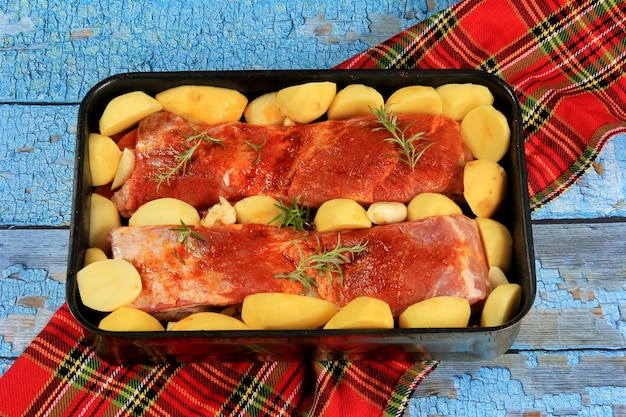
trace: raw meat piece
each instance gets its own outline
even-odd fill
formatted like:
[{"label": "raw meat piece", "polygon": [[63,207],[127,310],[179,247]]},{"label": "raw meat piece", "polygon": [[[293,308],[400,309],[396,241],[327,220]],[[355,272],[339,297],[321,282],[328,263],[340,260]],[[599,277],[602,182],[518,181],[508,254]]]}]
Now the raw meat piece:
[{"label": "raw meat piece", "polygon": [[215,228],[192,227],[206,242],[190,236],[183,244],[177,232],[166,226],[142,227],[119,227],[110,236],[114,258],[130,260],[142,276],[143,291],[132,305],[149,313],[193,306],[224,306],[241,303],[246,295],[261,292],[303,293],[304,287],[298,282],[275,276],[293,271],[302,258],[318,250],[318,237],[320,246],[332,251],[340,238],[341,245],[349,247],[367,243],[366,250],[355,255],[352,262],[342,265],[343,282],[333,273],[330,286],[328,279],[309,270],[308,275],[317,281],[317,296],[342,306],[358,296],[369,295],[387,301],[396,316],[413,303],[439,295],[452,295],[466,298],[473,304],[483,302],[489,291],[486,262],[476,221],[462,215],[433,217],[423,220],[336,233],[297,232],[260,225],[234,225]]},{"label": "raw meat piece", "polygon": [[[427,149],[413,171],[410,166],[398,160],[398,147],[385,141],[390,135],[387,131],[372,131],[378,126],[373,117],[364,117],[341,121],[326,121],[302,126],[260,126],[237,122],[210,126],[191,126],[185,119],[170,113],[159,112],[145,118],[139,125],[136,142],[136,165],[132,176],[112,198],[122,216],[129,217],[141,204],[160,197],[172,197],[184,200],[201,210],[216,204],[220,195],[232,202],[251,195],[268,195],[286,201],[298,196],[313,208],[332,198],[350,198],[365,205],[378,201],[394,201],[407,202],[420,192],[440,192],[452,195],[460,195],[462,191],[462,171],[467,156],[461,141],[458,123],[443,116],[417,115],[398,115],[400,128],[410,125],[405,137],[421,132],[434,144]],[[224,144],[201,142],[186,167],[159,185],[155,178],[177,166],[176,154],[185,150],[184,139],[201,131]],[[259,146],[261,155],[253,149],[252,144]]]}]

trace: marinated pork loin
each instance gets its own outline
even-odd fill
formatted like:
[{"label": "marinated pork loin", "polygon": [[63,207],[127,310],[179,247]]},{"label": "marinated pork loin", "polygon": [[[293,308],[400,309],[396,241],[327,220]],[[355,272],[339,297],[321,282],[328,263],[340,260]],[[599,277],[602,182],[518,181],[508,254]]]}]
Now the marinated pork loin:
[{"label": "marinated pork loin", "polygon": [[[221,196],[232,202],[251,195],[267,195],[287,201],[296,196],[313,208],[332,198],[350,198],[365,205],[378,201],[393,201],[406,202],[421,192],[438,192],[459,196],[462,191],[462,172],[466,157],[460,135],[458,123],[443,116],[417,115],[398,115],[398,123],[401,129],[408,127],[406,137],[422,132],[427,140],[433,143],[424,153],[414,169],[398,159],[398,146],[384,141],[391,135],[386,131],[373,131],[379,125],[372,116],[341,121],[327,121],[301,126],[260,126],[237,122],[211,126],[191,126],[187,120],[167,112],[159,112],[147,117],[140,123],[137,133],[135,170],[123,187],[112,198],[122,215],[129,218],[141,204],[160,197],[173,197],[186,201],[201,210],[216,204]],[[202,141],[187,164],[161,183],[156,178],[172,171],[179,162],[175,157],[194,144],[198,139],[185,142],[187,138],[201,133],[220,142]]]},{"label": "marinated pork loin", "polygon": [[419,221],[401,223],[339,233],[298,232],[259,225],[234,225],[215,228],[192,227],[203,239],[190,237],[183,243],[177,232],[166,226],[116,228],[110,235],[114,258],[128,260],[136,267],[142,277],[143,291],[131,305],[148,312],[171,311],[192,306],[225,306],[241,303],[246,295],[262,292],[306,293],[307,289],[298,281],[276,277],[294,271],[304,257],[336,248],[339,240],[341,248],[365,245],[365,250],[354,254],[351,261],[341,266],[343,277],[331,272],[331,280],[309,269],[306,274],[317,283],[315,295],[342,306],[358,296],[369,295],[386,301],[396,316],[413,303],[439,295],[449,295],[467,298],[471,304],[482,302],[488,294],[487,267],[478,229],[475,221],[463,215],[433,217]]}]

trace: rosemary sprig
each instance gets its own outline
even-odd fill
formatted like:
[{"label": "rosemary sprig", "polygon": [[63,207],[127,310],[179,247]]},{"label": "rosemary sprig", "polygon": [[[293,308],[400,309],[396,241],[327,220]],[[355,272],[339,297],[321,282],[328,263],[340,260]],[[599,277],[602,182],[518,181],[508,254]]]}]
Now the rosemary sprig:
[{"label": "rosemary sprig", "polygon": [[373,132],[384,130],[390,133],[392,136],[383,140],[399,146],[400,156],[391,155],[410,166],[413,172],[417,163],[424,153],[434,142],[430,141],[424,136],[426,132],[420,132],[406,138],[406,133],[414,122],[409,123],[403,130],[398,126],[398,116],[394,114],[390,109],[386,109],[381,105],[378,109],[370,108],[370,110],[376,118],[376,120],[381,126],[372,129]]},{"label": "rosemary sprig", "polygon": [[188,163],[191,159],[196,150],[201,142],[199,141],[192,146],[184,145],[185,150],[181,152],[170,145],[170,150],[174,153],[174,157],[177,163],[173,168],[168,171],[160,171],[158,175],[155,179],[157,182],[157,192],[163,182],[166,182],[169,186],[170,182],[170,178],[178,172],[181,171],[184,173],[186,173]]},{"label": "rosemary sprig", "polygon": [[318,236],[316,234],[317,246],[315,252],[305,257],[302,249],[297,242],[292,241],[298,251],[300,259],[293,272],[278,274],[274,275],[275,278],[282,278],[296,281],[303,285],[303,294],[314,294],[314,287],[318,287],[318,283],[309,273],[313,273],[317,272],[318,278],[326,277],[330,288],[332,284],[333,273],[339,276],[339,284],[343,286],[343,274],[342,265],[350,263],[354,260],[355,255],[366,250],[368,242],[361,243],[354,246],[342,246],[339,235],[335,249],[329,250],[322,247]]},{"label": "rosemary sprig", "polygon": [[274,206],[278,207],[282,212],[269,221],[268,224],[272,224],[273,222],[278,221],[278,228],[284,227],[287,228],[291,227],[297,231],[303,231],[312,227],[310,219],[310,209],[304,205],[304,202],[301,203],[299,197],[294,197],[288,206],[281,201]]},{"label": "rosemary sprig", "polygon": [[266,145],[267,141],[267,138],[264,134],[263,138],[263,142],[260,144],[256,144],[250,140],[246,140],[244,141],[246,145],[246,149],[250,149],[256,152],[257,152],[257,156],[255,160],[253,161],[252,166],[254,166],[260,163],[262,156],[261,149]]},{"label": "rosemary sprig", "polygon": [[172,227],[168,229],[172,231],[177,232],[177,242],[181,244],[187,244],[190,237],[194,238],[202,242],[206,242],[206,240],[203,236],[198,233],[194,231],[180,218],[181,227]]},{"label": "rosemary sprig", "polygon": [[157,182],[157,191],[163,182],[165,182],[169,185],[170,178],[178,172],[186,173],[187,167],[197,149],[202,142],[218,144],[225,148],[227,147],[222,140],[213,138],[208,134],[206,130],[202,131],[197,129],[189,122],[191,128],[195,134],[186,136],[179,131],[179,135],[185,139],[182,142],[183,150],[178,150],[170,145],[170,149],[173,153],[177,164],[172,168],[170,170],[159,172],[155,179]]}]

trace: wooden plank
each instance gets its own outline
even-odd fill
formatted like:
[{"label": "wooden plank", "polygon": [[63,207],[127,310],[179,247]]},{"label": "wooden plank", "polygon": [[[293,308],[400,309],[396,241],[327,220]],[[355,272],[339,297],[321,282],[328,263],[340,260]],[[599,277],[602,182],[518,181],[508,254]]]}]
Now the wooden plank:
[{"label": "wooden plank", "polygon": [[[626,251],[626,223],[586,224],[538,224],[533,227],[538,268],[538,293],[533,309],[523,321],[519,336],[513,347],[516,351],[545,350],[549,351],[575,349],[618,349],[626,345],[624,330],[625,293],[626,271],[624,255]],[[28,323],[29,329],[23,336],[33,337],[46,322],[40,321],[38,327],[32,327],[32,317],[38,314],[45,316],[64,301],[63,284],[65,280],[68,238],[68,229],[0,229],[0,265],[4,278],[0,281],[3,297],[3,313],[0,317],[0,335],[6,335],[7,326],[14,330],[19,323]],[[25,347],[28,339],[20,339],[19,346],[9,349],[16,354]],[[8,315],[12,317],[10,325],[6,324]]]},{"label": "wooden plank", "polygon": [[0,105],[0,162],[0,226],[55,226],[68,225],[71,217],[71,200],[74,171],[75,130],[78,106]]},{"label": "wooden plank", "polygon": [[[0,158],[3,162],[0,168],[0,226],[63,226],[69,224],[71,213],[71,201],[74,160],[75,130],[78,106],[74,105],[62,106],[0,105],[0,120],[5,120],[0,126]],[[548,219],[626,217],[626,135],[618,135],[607,144],[598,161],[604,167],[587,171],[577,184],[553,202],[533,214],[533,219]]]},{"label": "wooden plank", "polygon": [[463,362],[444,362],[419,386],[410,402],[406,415],[413,416],[439,415],[443,416],[462,415],[490,416],[499,415],[526,417],[533,416],[545,416],[546,411],[555,416],[568,416],[581,415],[624,416],[626,401],[626,359],[624,352],[572,351],[561,353],[552,353],[540,351],[514,355],[506,354],[489,361]]},{"label": "wooden plank", "polygon": [[268,0],[246,1],[178,2],[173,13],[163,13],[162,3],[148,0],[93,2],[69,2],[53,0],[48,2],[34,1],[26,3],[17,1],[0,11],[0,34],[4,34],[0,48],[4,58],[0,70],[0,79],[16,81],[0,83],[0,102],[78,102],[95,83],[113,74],[132,71],[162,71],[301,68],[330,68],[459,0],[419,0],[410,2],[395,0],[363,3],[357,0],[345,0],[339,5],[321,0],[281,2]]},{"label": "wooden plank", "polygon": [[588,169],[577,181],[575,185],[567,190],[555,200],[533,213],[533,219],[537,220],[554,219],[581,219],[619,217],[626,217],[626,133],[612,137],[605,145],[600,154],[593,164],[592,168]]},{"label": "wooden plank", "polygon": [[523,349],[614,348],[624,346],[626,338],[624,309],[626,305],[626,294],[624,282],[626,282],[626,222],[612,223],[536,224],[532,227],[536,257],[538,288],[533,310],[523,322],[515,348]]},{"label": "wooden plank", "polygon": [[28,345],[47,323],[53,314],[65,299],[65,285],[69,229],[0,229],[0,269],[2,273],[0,280],[0,359],[0,376]]},{"label": "wooden plank", "polygon": [[[626,236],[623,222],[600,223],[542,224],[536,224],[533,228],[534,246],[541,259],[541,269],[558,269],[559,273],[567,282],[584,281],[586,286],[597,288],[605,287],[611,289],[623,288],[623,282],[626,275],[626,242]],[[559,286],[566,289],[567,285]]]},{"label": "wooden plank", "polygon": [[[69,229],[65,228],[35,229],[27,228],[25,229],[0,229],[0,265],[5,279],[11,275],[9,268],[21,265],[25,269],[45,270],[48,278],[65,284],[68,255],[69,235]],[[12,268],[17,271],[21,268]]]}]

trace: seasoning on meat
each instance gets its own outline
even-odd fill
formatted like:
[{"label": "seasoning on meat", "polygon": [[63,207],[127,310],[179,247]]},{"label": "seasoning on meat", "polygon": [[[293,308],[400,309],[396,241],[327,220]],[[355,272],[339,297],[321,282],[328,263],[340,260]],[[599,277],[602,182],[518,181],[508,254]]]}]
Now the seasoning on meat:
[{"label": "seasoning on meat", "polygon": [[[202,210],[216,204],[221,196],[232,202],[253,195],[267,195],[289,202],[295,197],[303,198],[309,206],[316,207],[325,201],[336,198],[350,198],[366,206],[377,201],[407,202],[418,193],[434,191],[459,196],[462,191],[462,172],[466,157],[460,135],[458,123],[444,116],[420,115],[398,115],[398,122],[403,128],[410,125],[405,134],[412,135],[423,132],[431,143],[413,169],[399,159],[399,149],[387,140],[388,132],[375,129],[374,116],[339,121],[333,120],[298,126],[261,126],[236,122],[210,126],[193,126],[183,118],[167,112],[159,112],[145,118],[138,127],[136,146],[136,164],[133,174],[112,198],[122,216],[129,217],[142,204],[157,198],[170,197],[181,199]],[[170,171],[181,161],[176,158],[189,147],[199,144],[183,168],[160,183],[155,178]],[[213,140],[190,143],[185,139],[204,131]],[[256,150],[249,144],[264,144]]]},{"label": "seasoning on meat", "polygon": [[316,295],[342,306],[359,296],[368,295],[386,301],[396,316],[413,303],[439,295],[449,295],[467,298],[473,304],[482,302],[488,294],[487,266],[476,221],[462,215],[432,217],[422,220],[335,233],[298,232],[259,225],[232,225],[215,228],[189,227],[203,239],[190,239],[182,245],[176,231],[166,226],[142,227],[121,227],[112,231],[110,236],[114,259],[125,259],[133,263],[141,275],[143,286],[142,293],[131,305],[151,313],[195,306],[225,306],[241,303],[247,294],[267,292],[303,293],[305,289],[300,282],[276,277],[294,270],[301,258],[309,255],[319,248],[334,249],[340,238],[341,245],[351,247],[367,243],[365,249],[351,255],[351,261],[342,265],[342,283],[336,273],[330,284],[327,275],[310,274],[317,282]]}]

